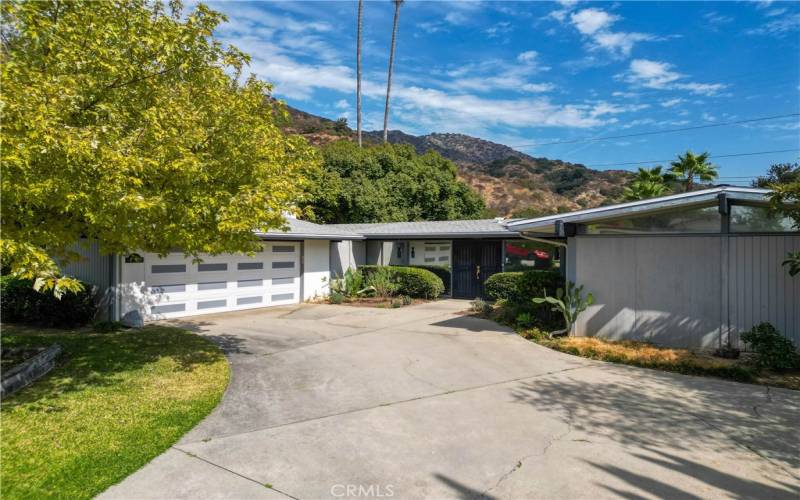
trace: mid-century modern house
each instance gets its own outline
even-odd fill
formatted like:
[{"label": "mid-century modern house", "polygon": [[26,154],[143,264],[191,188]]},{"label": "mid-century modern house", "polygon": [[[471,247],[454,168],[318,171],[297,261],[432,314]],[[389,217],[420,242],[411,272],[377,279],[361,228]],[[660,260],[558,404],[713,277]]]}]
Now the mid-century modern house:
[{"label": "mid-century modern house", "polygon": [[252,256],[236,254],[205,256],[198,263],[178,252],[162,258],[146,253],[100,256],[95,245],[88,248],[86,260],[67,266],[65,272],[105,288],[110,317],[134,323],[153,320],[292,304],[327,295],[331,279],[361,265],[448,265],[452,270],[451,296],[470,299],[481,296],[486,278],[505,269],[515,256],[505,250],[521,240],[544,242],[557,248],[565,277],[595,294],[595,303],[580,317],[576,334],[621,339],[641,339],[664,345],[714,348],[730,340],[736,346],[739,334],[762,321],[769,321],[800,346],[800,276],[792,278],[781,264],[788,251],[800,251],[800,234],[789,219],[772,215],[767,206],[767,190],[720,186],[711,189],[525,220],[483,220],[322,225],[288,218],[288,230],[258,234],[263,250]]}]

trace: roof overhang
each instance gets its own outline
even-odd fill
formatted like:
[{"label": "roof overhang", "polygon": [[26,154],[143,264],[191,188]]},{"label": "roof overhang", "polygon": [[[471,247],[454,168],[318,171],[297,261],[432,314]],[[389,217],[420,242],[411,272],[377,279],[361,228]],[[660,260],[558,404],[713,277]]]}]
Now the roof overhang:
[{"label": "roof overhang", "polygon": [[279,232],[259,233],[261,232],[255,234],[262,240],[329,240],[333,241],[350,240],[362,240],[367,239],[362,235],[323,234],[296,233],[284,232]]},{"label": "roof overhang", "polygon": [[521,237],[518,231],[496,231],[494,232],[448,232],[432,233],[428,232],[422,233],[416,233],[412,232],[404,233],[367,233],[364,237],[369,240],[395,240],[418,239],[448,239],[446,240],[458,239],[502,238],[500,239],[517,238]]},{"label": "roof overhang", "polygon": [[712,206],[719,203],[719,196],[724,195],[725,199],[745,202],[760,203],[766,203],[770,191],[766,189],[719,187],[704,190],[618,204],[537,218],[514,221],[507,224],[508,229],[546,237],[552,237],[556,235],[558,226],[565,224],[583,224],[665,211],[677,208],[684,208],[704,206]]}]

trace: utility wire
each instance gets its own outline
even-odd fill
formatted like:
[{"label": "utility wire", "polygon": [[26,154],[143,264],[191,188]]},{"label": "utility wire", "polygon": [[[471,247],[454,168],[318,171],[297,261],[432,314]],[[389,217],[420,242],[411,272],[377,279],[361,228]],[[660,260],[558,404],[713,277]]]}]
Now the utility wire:
[{"label": "utility wire", "polygon": [[726,122],[715,123],[696,126],[662,130],[658,131],[651,131],[628,134],[584,138],[549,142],[543,143],[516,145],[510,147],[515,148],[536,147],[549,145],[566,144],[572,144],[584,142],[595,142],[607,140],[645,136],[672,133],[684,131],[703,129],[764,121],[800,116],[800,113],[789,113],[791,114],[778,115]]},{"label": "utility wire", "polygon": [[[726,158],[735,157],[750,156],[770,154],[800,151],[797,147],[792,149],[776,150],[768,151],[750,152],[720,155],[712,155],[708,158]],[[612,163],[594,164],[585,165],[589,167],[622,166],[664,162],[673,161],[674,157],[670,159],[651,160],[641,161],[636,161]]]}]

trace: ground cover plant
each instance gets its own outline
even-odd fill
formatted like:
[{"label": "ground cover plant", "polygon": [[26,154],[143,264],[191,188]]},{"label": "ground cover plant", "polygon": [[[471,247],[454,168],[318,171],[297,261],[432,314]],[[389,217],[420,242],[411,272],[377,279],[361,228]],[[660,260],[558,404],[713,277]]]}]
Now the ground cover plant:
[{"label": "ground cover plant", "polygon": [[219,402],[229,379],[229,368],[222,352],[206,339],[177,328],[154,326],[112,333],[95,333],[89,329],[59,330],[3,325],[0,339],[4,349],[33,349],[57,343],[65,350],[51,373],[3,401],[0,443],[3,465],[0,471],[4,498],[91,498],[135,471],[164,451],[210,412]]}]

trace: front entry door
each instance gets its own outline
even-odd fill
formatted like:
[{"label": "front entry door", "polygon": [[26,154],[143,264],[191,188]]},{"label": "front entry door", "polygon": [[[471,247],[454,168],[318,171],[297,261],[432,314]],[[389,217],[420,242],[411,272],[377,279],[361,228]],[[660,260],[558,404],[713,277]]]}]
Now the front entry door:
[{"label": "front entry door", "polygon": [[453,289],[452,293],[454,298],[464,298],[471,299],[484,296],[484,283],[488,277],[502,271],[502,246],[500,241],[479,241],[467,240],[463,241],[455,240],[453,244]]}]

